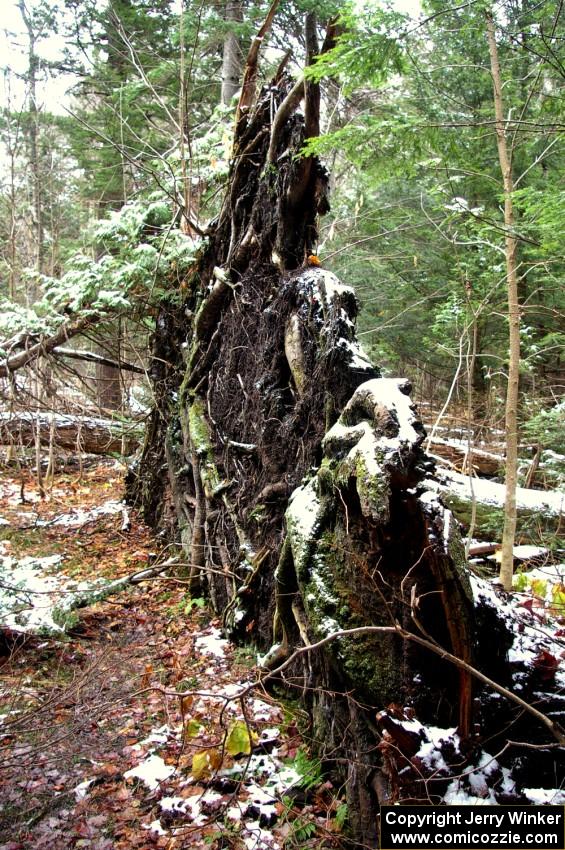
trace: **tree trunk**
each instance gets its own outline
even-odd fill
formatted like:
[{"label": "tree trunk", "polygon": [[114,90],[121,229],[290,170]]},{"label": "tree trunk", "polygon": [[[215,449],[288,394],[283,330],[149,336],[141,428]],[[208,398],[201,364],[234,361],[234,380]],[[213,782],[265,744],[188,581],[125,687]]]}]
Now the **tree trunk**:
[{"label": "tree trunk", "polygon": [[[112,338],[108,336],[107,343],[99,347],[100,358],[96,365],[96,374],[97,402],[101,411],[121,411],[123,400],[121,371],[119,367],[113,364],[111,360],[119,363],[120,353],[120,340],[119,331],[117,327],[115,331],[116,336]],[[106,356],[111,353],[111,359]]]},{"label": "tree trunk", "polygon": [[[225,36],[223,48],[221,99],[222,104],[230,106],[233,98],[240,88],[243,65],[243,57],[240,42],[234,30],[230,29]],[[243,19],[243,10],[241,0],[226,0],[224,20],[229,24],[240,23]]]},{"label": "tree trunk", "polygon": [[36,43],[37,39],[33,21],[23,0],[19,1],[18,7],[28,34],[28,58],[27,81],[29,88],[29,124],[28,141],[33,217],[34,265],[36,270],[40,275],[44,270],[44,237],[42,191],[42,179],[39,144],[39,113],[37,101],[37,78],[39,66],[39,58],[36,51]]},{"label": "tree trunk", "polygon": [[510,590],[512,586],[513,566],[513,548],[516,529],[516,498],[518,455],[518,418],[520,351],[520,308],[518,294],[517,261],[517,240],[514,234],[514,213],[512,195],[514,189],[511,153],[508,149],[506,139],[501,75],[492,13],[487,13],[487,33],[494,93],[497,144],[504,191],[504,221],[506,233],[505,242],[507,294],[509,329],[509,355],[507,385],[505,426],[506,440],[506,473],[505,477],[506,493],[505,512],[500,577],[505,589]]}]

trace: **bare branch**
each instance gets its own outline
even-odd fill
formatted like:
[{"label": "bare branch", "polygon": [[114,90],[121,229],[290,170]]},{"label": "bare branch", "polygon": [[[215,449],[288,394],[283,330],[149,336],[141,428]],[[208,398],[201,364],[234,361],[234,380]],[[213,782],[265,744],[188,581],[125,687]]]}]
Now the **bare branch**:
[{"label": "bare branch", "polygon": [[117,361],[93,352],[87,351],[64,348],[57,348],[52,351],[52,354],[59,357],[63,357],[95,363],[101,365],[110,366],[121,370],[133,372],[139,374],[146,374],[146,370],[142,367],[136,365],[125,361]]},{"label": "bare branch", "polygon": [[[43,336],[40,341],[9,357],[0,362],[0,377],[7,377],[14,372],[22,368],[41,356],[50,353],[73,337],[81,333],[101,321],[101,316],[97,313],[90,314],[64,322],[51,336]],[[36,335],[29,335],[30,340]]]}]

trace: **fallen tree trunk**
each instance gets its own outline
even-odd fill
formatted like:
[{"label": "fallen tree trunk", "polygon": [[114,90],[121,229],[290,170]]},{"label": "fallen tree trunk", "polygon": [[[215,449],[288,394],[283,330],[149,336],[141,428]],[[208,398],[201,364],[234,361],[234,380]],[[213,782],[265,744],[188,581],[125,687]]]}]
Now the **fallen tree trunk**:
[{"label": "fallen tree trunk", "polygon": [[[465,528],[470,526],[473,500],[476,505],[475,534],[483,534],[500,539],[504,515],[505,485],[477,478],[470,480],[468,476],[451,470],[441,469],[434,478],[426,482],[431,489],[439,494]],[[517,517],[517,531],[528,539],[531,533],[554,532],[560,527],[565,510],[565,493],[558,491],[547,491],[528,489],[518,487],[516,493]]]},{"label": "fallen tree trunk", "polygon": [[0,443],[7,445],[13,444],[28,448],[36,446],[36,437],[38,430],[41,444],[45,446],[49,445],[53,433],[54,444],[61,449],[99,455],[120,454],[124,448],[126,456],[133,453],[140,444],[144,428],[137,423],[118,422],[90,417],[78,417],[59,414],[22,412],[20,413],[0,413]]},{"label": "fallen tree trunk", "polygon": [[38,335],[37,333],[23,334],[18,335],[17,339],[9,341],[4,344],[4,349],[9,352],[5,358],[0,360],[0,378],[8,377],[13,373],[42,356],[48,354],[58,347],[63,345],[70,339],[84,332],[100,322],[100,314],[92,313],[87,316],[77,318],[73,317],[65,321],[49,335]]},{"label": "fallen tree trunk", "polygon": [[[460,775],[468,758],[479,746],[474,734],[484,690],[473,684],[469,671],[476,667],[507,690],[512,682],[505,655],[513,641],[492,609],[478,617],[456,522],[423,480],[434,468],[422,449],[425,434],[410,402],[408,382],[381,379],[356,342],[354,323],[358,305],[353,291],[324,269],[308,264],[316,244],[318,215],[327,209],[327,174],[314,158],[306,169],[299,159],[305,136],[304,118],[287,101],[294,82],[279,75],[262,94],[254,109],[240,116],[226,198],[207,247],[186,286],[184,303],[175,308],[165,304],[158,318],[151,369],[155,401],[141,460],[129,476],[129,498],[141,505],[146,519],[177,542],[191,568],[192,590],[207,593],[233,639],[250,641],[266,651],[261,663],[272,686],[300,696],[311,715],[310,739],[346,788],[354,841],[376,848],[378,804],[398,800],[440,800],[454,774]],[[421,760],[409,772],[401,743],[415,739],[384,718],[408,719],[410,711],[427,724],[457,727],[462,750],[452,748],[444,785],[428,785],[429,772]],[[485,736],[500,734],[512,720],[507,707],[483,720]],[[421,634],[440,648],[435,654],[426,650]],[[316,87],[307,87],[304,97],[316,97]],[[547,773],[556,767],[550,751]]]},{"label": "fallen tree trunk", "polygon": [[494,476],[499,474],[504,470],[505,457],[473,447],[470,449],[465,443],[435,438],[429,443],[427,449],[432,455],[448,462],[461,472],[479,474],[485,476]]}]

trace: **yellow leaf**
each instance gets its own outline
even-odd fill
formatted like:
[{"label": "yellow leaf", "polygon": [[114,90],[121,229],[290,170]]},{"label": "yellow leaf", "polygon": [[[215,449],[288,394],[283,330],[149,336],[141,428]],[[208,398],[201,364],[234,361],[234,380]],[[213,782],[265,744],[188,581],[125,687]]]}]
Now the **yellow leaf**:
[{"label": "yellow leaf", "polygon": [[220,753],[215,749],[209,749],[195,753],[193,757],[191,770],[193,777],[197,780],[211,773],[219,768],[222,761]]},{"label": "yellow leaf", "polygon": [[553,586],[551,593],[552,595],[552,600],[553,606],[556,610],[556,614],[564,613],[565,609],[565,585],[561,584],[557,584]]},{"label": "yellow leaf", "polygon": [[543,579],[535,578],[531,580],[531,592],[536,596],[541,598],[545,598],[547,590],[547,581]]},{"label": "yellow leaf", "polygon": [[249,755],[251,752],[251,741],[249,731],[247,725],[244,721],[235,721],[232,725],[228,732],[226,740],[226,749],[229,754],[233,756],[241,754]]}]

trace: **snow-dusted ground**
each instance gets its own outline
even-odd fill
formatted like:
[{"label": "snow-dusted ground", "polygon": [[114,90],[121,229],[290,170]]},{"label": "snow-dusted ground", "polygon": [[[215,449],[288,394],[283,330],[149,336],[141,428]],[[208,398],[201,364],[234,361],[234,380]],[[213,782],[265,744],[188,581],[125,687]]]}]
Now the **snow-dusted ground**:
[{"label": "snow-dusted ground", "polygon": [[0,545],[0,627],[23,633],[64,633],[66,616],[81,601],[95,602],[123,585],[123,580],[109,581],[102,579],[86,582],[77,582],[57,572],[64,559],[59,555],[43,557],[27,556],[17,559],[6,553],[6,545],[3,541]]},{"label": "snow-dusted ground", "polygon": [[[257,751],[224,760],[216,767],[211,757],[205,776],[188,772],[170,753],[179,752],[185,739],[182,723],[155,727],[148,736],[131,747],[132,756],[140,758],[136,764],[124,773],[126,780],[139,783],[157,804],[159,813],[144,827],[160,836],[184,835],[187,828],[205,827],[213,819],[237,828],[239,838],[248,850],[281,850],[282,842],[271,828],[278,822],[281,800],[292,788],[301,783],[303,776],[291,765],[285,764],[278,753],[282,738],[280,726],[284,717],[281,708],[268,697],[264,698],[250,687],[250,681],[229,681],[231,646],[217,627],[210,625],[200,631],[194,642],[195,651],[211,665],[203,673],[219,683],[193,695],[190,710],[192,717],[217,718],[223,713],[225,728],[245,721],[254,732]],[[201,726],[190,739],[195,744],[194,753],[208,752],[205,727]],[[77,800],[89,795],[92,780],[87,777],[74,789]]]},{"label": "snow-dusted ground", "polygon": [[[123,502],[111,499],[100,505],[90,508],[83,508],[77,507],[65,514],[61,514],[50,520],[42,520],[36,515],[30,512],[21,513],[19,516],[20,521],[24,519],[28,525],[37,528],[54,526],[63,527],[70,529],[76,529],[96,520],[103,516],[110,516],[122,513],[127,510]],[[0,516],[0,525],[10,526],[10,522]],[[19,502],[19,491],[17,497]]]},{"label": "snow-dusted ground", "polygon": [[[490,582],[471,574],[471,580],[474,596],[477,601],[494,609],[498,617],[502,618],[514,639],[508,653],[508,659],[511,664],[516,665],[513,688],[518,692],[523,688],[521,681],[524,676],[523,666],[531,667],[541,653],[546,652],[556,659],[557,663],[555,678],[559,688],[565,689],[565,671],[561,662],[564,651],[563,638],[559,636],[559,622],[546,615],[543,606],[540,612],[534,612],[519,604],[520,598],[515,596],[500,596]],[[562,567],[558,565],[555,569],[559,571]]]}]

